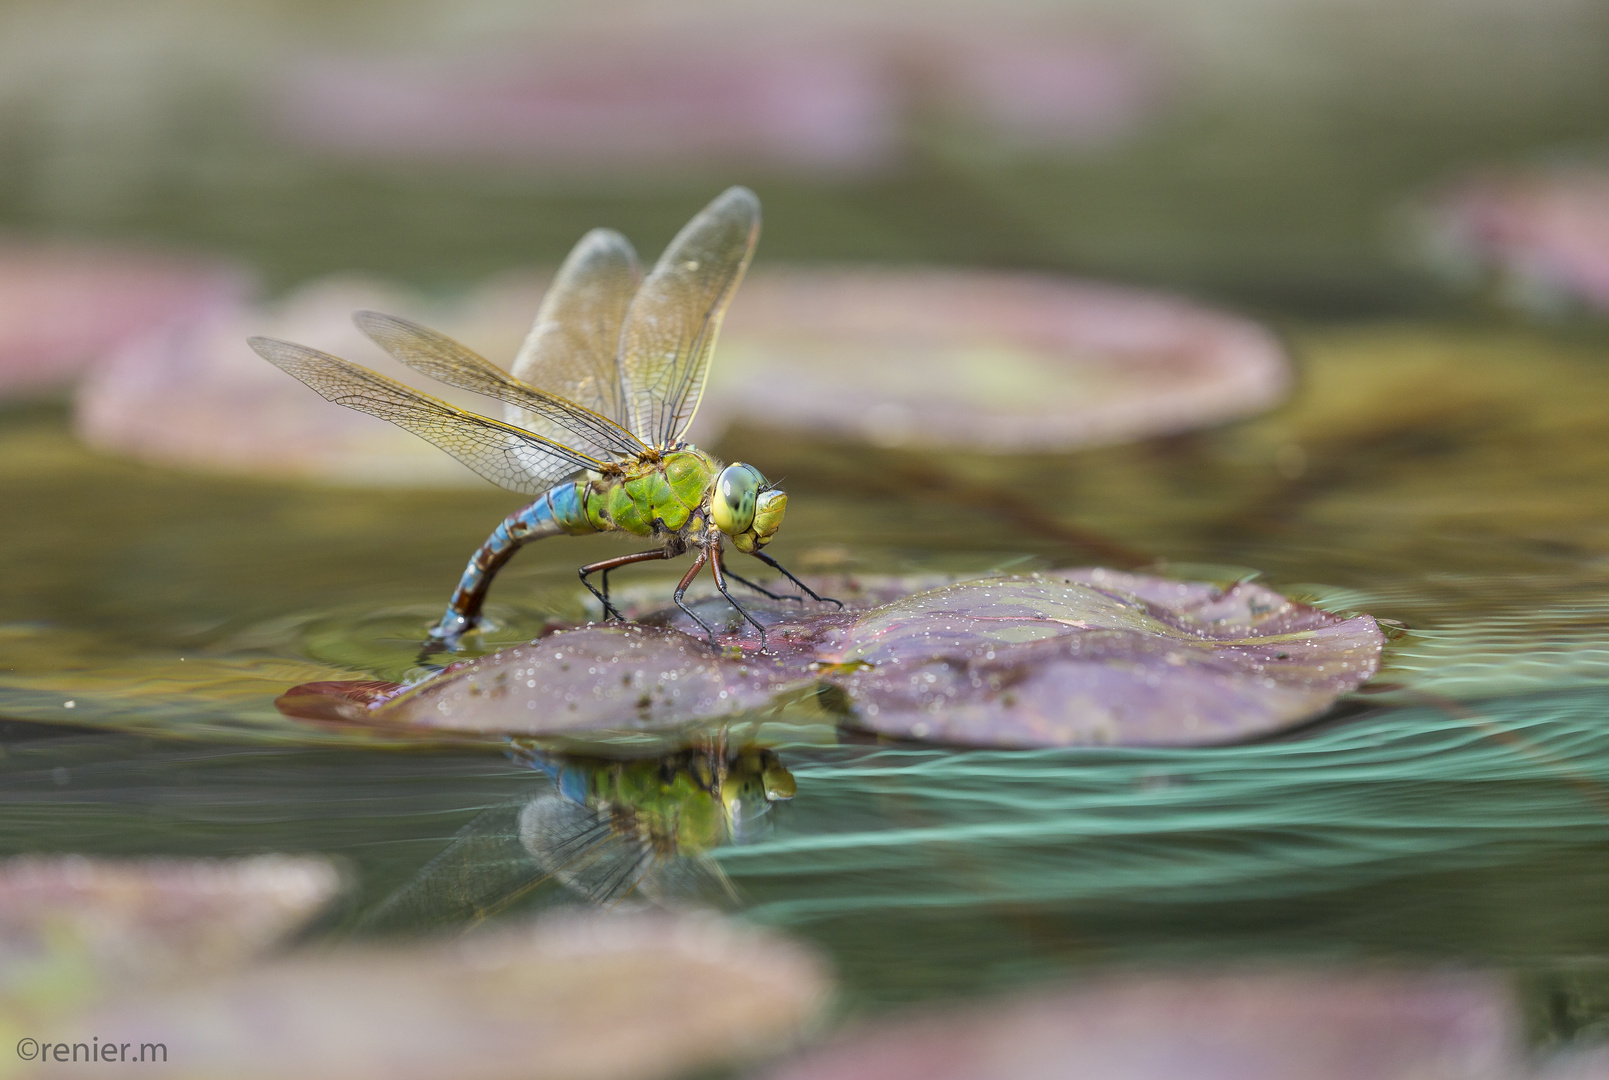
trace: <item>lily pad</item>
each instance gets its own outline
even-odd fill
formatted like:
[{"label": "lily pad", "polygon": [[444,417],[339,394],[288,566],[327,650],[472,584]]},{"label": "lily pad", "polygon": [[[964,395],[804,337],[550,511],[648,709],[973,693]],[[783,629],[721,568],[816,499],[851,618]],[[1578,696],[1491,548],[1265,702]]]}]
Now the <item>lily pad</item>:
[{"label": "lily pad", "polygon": [[138,250],[61,245],[7,243],[0,246],[0,397],[40,392],[66,386],[84,367],[118,345],[169,324],[230,303],[246,293],[251,276],[242,269],[215,260]]},{"label": "lily pad", "polygon": [[1424,211],[1423,245],[1427,254],[1449,277],[1468,283],[1493,282],[1501,300],[1517,308],[1548,314],[1575,303],[1609,311],[1609,167],[1574,166],[1474,176],[1441,193]]},{"label": "lily pad", "polygon": [[590,626],[559,633],[453,667],[443,675],[373,707],[371,715],[417,727],[483,733],[560,735],[599,731],[666,731],[732,716],[765,706],[792,674],[778,661],[757,652],[733,655],[694,636],[662,627],[620,624]]},{"label": "lily pad", "polygon": [[1172,1080],[1179,1077],[1233,1077],[1237,1080],[1404,1080],[1427,1078],[1517,1077],[1525,1072],[1513,1006],[1498,980],[1482,975],[1345,972],[1236,973],[1108,977],[1071,991],[1045,993],[969,1008],[936,1010],[860,1030],[769,1074],[772,1080],[977,1080],[986,1077],[1071,1075],[1092,1080]]},{"label": "lily pad", "polygon": [[[262,360],[245,343],[247,336],[265,333],[309,340],[390,376],[415,377],[359,333],[350,313],[363,307],[407,312],[460,336],[477,348],[514,348],[525,311],[488,315],[504,295],[493,285],[462,310],[442,311],[403,288],[361,279],[336,277],[312,282],[273,305],[255,305],[243,297],[202,310],[195,317],[125,343],[98,364],[80,386],[74,423],[80,436],[93,447],[163,465],[346,482],[448,486],[484,483],[456,460],[390,424],[325,401]],[[433,384],[433,394],[486,411],[483,398]],[[528,306],[539,293],[522,296]]]},{"label": "lily pad", "polygon": [[[1162,294],[1050,278],[986,273],[770,270],[753,274],[734,305],[693,435],[709,445],[731,424],[762,415],[771,427],[885,445],[953,445],[995,451],[1059,450],[1183,432],[1262,412],[1286,395],[1290,368],[1277,339],[1255,323]],[[388,423],[325,401],[256,356],[244,342],[253,333],[306,341],[475,411],[502,415],[496,402],[419,377],[362,336],[349,320],[356,308],[392,311],[433,325],[498,363],[513,357],[548,281],[544,274],[528,273],[488,280],[458,304],[432,303],[400,286],[349,278],[316,280],[271,306],[236,298],[213,304],[180,323],[126,342],[95,368],[80,387],[75,423],[80,436],[93,447],[165,465],[386,486],[482,486],[485,482],[440,450]]]},{"label": "lily pad", "polygon": [[79,999],[136,987],[158,986],[234,968],[282,941],[334,898],[342,877],[328,860],[306,857],[268,856],[222,861],[172,859],[116,860],[77,856],[29,857],[0,861],[0,1000],[25,1008],[58,1008]]},{"label": "lily pad", "polygon": [[[97,1033],[101,1043],[164,1041],[171,1056],[167,1069],[138,1066],[154,1075],[329,1078],[566,1078],[651,1080],[729,1064],[780,1049],[818,1014],[826,1001],[831,979],[814,953],[785,939],[710,916],[618,915],[550,918],[533,926],[503,927],[449,943],[339,949],[294,954],[194,988],[114,1003],[76,1020],[73,1030]],[[71,1065],[52,1063],[44,1075],[79,1075]],[[99,1062],[79,1069],[103,1074]]]},{"label": "lily pad", "polygon": [[1346,620],[1289,600],[1253,582],[1224,589],[1207,583],[1173,581],[1105,569],[947,586],[869,612],[848,629],[834,659],[845,671],[830,677],[854,701],[859,723],[879,733],[974,745],[1019,746],[1112,744],[1165,745],[1220,743],[1266,734],[1318,713],[1377,671],[1384,635],[1368,615]]},{"label": "lily pad", "polygon": [[771,270],[753,275],[733,306],[694,432],[706,440],[732,422],[760,422],[768,433],[783,430],[891,447],[980,449],[1000,453],[1053,452],[1185,432],[1262,412],[1283,400],[1291,384],[1291,368],[1278,339],[1254,322],[1161,293],[1048,276],[960,271]]},{"label": "lily pad", "polygon": [[489,52],[434,43],[428,60],[412,49],[400,56],[328,57],[284,66],[273,109],[286,136],[326,153],[386,160],[426,159],[516,161],[524,168],[573,177],[706,166],[711,159],[807,174],[883,171],[905,156],[904,131],[912,114],[963,125],[969,133],[991,135],[1014,146],[1099,147],[1153,119],[1170,86],[1159,42],[1057,25],[1025,26],[997,16],[986,21],[933,13],[918,26],[848,20],[817,10],[789,19],[789,33],[688,10],[671,19],[556,24],[511,53],[503,41]]},{"label": "lily pad", "polygon": [[[331,683],[295,688],[280,699],[281,709],[297,716],[481,733],[548,735],[665,732],[729,720],[813,684],[834,686],[848,703],[848,723],[882,734],[970,745],[1010,746],[1215,744],[1263,735],[1316,715],[1376,672],[1385,636],[1370,616],[1337,617],[1245,581],[1230,587],[1093,569],[967,581],[911,593],[880,605],[805,613],[780,601],[752,601],[755,615],[767,625],[766,645],[726,607],[725,633],[713,644],[687,631],[692,620],[675,609],[644,616],[653,625],[589,626],[559,633],[454,667],[416,687]],[[711,614],[725,602],[707,597],[701,604]]]}]

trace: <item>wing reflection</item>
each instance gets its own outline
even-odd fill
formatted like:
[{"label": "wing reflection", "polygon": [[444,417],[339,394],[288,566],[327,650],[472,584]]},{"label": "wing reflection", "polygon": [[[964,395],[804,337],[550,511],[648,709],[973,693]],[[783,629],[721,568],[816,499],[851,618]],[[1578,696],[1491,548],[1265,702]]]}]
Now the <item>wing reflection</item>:
[{"label": "wing reflection", "polygon": [[494,915],[546,885],[601,907],[636,899],[662,905],[680,901],[735,899],[730,886],[711,854],[719,845],[751,839],[764,830],[773,803],[793,797],[795,780],[772,751],[751,745],[731,751],[722,740],[657,757],[621,760],[554,754],[529,746],[517,746],[512,755],[546,776],[532,797],[488,809],[457,834],[450,845],[362,919],[363,930],[399,930],[473,923]]}]

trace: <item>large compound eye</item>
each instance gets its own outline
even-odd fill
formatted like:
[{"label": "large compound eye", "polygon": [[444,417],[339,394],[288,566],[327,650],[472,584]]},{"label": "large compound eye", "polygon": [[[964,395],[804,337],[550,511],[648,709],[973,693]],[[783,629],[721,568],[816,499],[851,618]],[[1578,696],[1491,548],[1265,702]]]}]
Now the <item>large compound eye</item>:
[{"label": "large compound eye", "polygon": [[757,469],[742,463],[734,463],[723,470],[717,479],[711,507],[712,518],[721,532],[735,536],[748,530],[754,521],[756,503],[764,478]]}]

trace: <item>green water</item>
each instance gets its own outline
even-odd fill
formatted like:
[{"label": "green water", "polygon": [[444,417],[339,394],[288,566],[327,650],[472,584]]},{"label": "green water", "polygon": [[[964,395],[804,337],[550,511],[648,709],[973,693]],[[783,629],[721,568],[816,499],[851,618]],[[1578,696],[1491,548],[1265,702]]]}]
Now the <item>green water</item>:
[{"label": "green water", "polygon": [[[1293,401],[1264,418],[1185,438],[1050,458],[924,457],[852,447],[783,443],[739,429],[715,449],[787,476],[792,501],[778,556],[796,565],[902,572],[1105,562],[1259,568],[1271,585],[1338,610],[1362,609],[1406,624],[1379,678],[1314,727],[1266,744],[1205,750],[973,752],[840,744],[820,725],[778,730],[775,746],[799,784],[765,836],[716,852],[747,913],[827,947],[853,1007],[1007,987],[1095,965],[1279,958],[1492,963],[1523,979],[1544,1038],[1592,1026],[1609,966],[1603,905],[1609,885],[1609,515],[1602,477],[1609,452],[1609,348],[1590,332],[1400,322],[1290,327],[1303,378]],[[384,748],[280,718],[270,703],[289,684],[316,678],[403,677],[464,556],[515,500],[496,491],[388,493],[258,484],[153,469],[93,455],[73,442],[60,405],[12,408],[0,422],[0,499],[25,526],[4,531],[2,714],[6,716],[0,852],[184,853],[327,852],[349,863],[359,886],[328,930],[341,934],[416,873],[483,809],[518,803],[547,782],[489,747]],[[529,637],[547,614],[580,614],[572,567],[613,549],[606,540],[561,538],[524,551],[494,589],[495,643]],[[650,570],[631,579],[650,591],[671,582]],[[549,890],[512,910],[562,901]]]}]

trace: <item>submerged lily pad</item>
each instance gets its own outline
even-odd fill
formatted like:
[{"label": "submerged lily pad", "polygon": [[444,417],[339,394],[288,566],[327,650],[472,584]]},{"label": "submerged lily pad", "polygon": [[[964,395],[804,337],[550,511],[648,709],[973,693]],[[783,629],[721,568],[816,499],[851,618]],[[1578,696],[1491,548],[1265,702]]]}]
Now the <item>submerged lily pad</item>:
[{"label": "submerged lily pad", "polygon": [[[172,1055],[168,1067],[136,1066],[154,1075],[329,1078],[568,1078],[652,1080],[720,1066],[778,1049],[819,1013],[828,996],[830,978],[814,953],[785,939],[708,916],[619,915],[551,918],[532,926],[504,927],[450,943],[337,949],[294,954],[201,986],[109,1005],[75,1021],[74,1030],[98,1033],[100,1042],[141,1044],[160,1037]],[[43,1074],[77,1076],[74,1065],[51,1063]],[[105,1073],[104,1063],[76,1066],[87,1074]]]},{"label": "submerged lily pad", "polygon": [[[1343,618],[1287,599],[1253,582],[1222,586],[1092,569],[968,581],[921,591],[873,607],[804,613],[779,601],[753,602],[754,613],[767,627],[766,646],[731,614],[715,644],[685,631],[692,621],[674,609],[644,617],[658,625],[591,626],[563,632],[457,666],[412,689],[372,683],[299,686],[280,699],[292,715],[470,732],[545,735],[662,732],[730,719],[814,683],[835,686],[848,702],[848,722],[886,735],[992,746],[1212,744],[1262,735],[1315,715],[1376,672],[1385,637],[1370,616]],[[706,598],[706,614],[724,602]]]},{"label": "submerged lily pad", "polygon": [[1480,975],[1361,972],[1295,972],[1125,976],[1109,977],[1072,991],[1025,996],[997,1004],[931,1011],[856,1032],[771,1074],[772,1080],[976,1080],[987,1077],[1076,1075],[1089,1080],[1172,1080],[1179,1077],[1233,1077],[1237,1080],[1393,1080],[1519,1076],[1525,1072],[1513,1006],[1498,980]]}]

